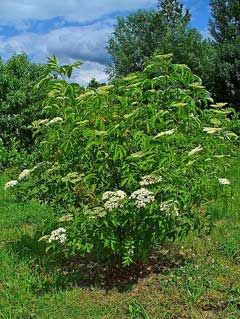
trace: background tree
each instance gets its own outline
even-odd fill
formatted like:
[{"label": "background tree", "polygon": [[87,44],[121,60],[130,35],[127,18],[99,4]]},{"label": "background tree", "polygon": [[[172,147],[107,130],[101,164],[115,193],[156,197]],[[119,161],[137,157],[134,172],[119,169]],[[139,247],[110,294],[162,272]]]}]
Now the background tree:
[{"label": "background tree", "polygon": [[209,28],[211,35],[216,43],[223,43],[227,41],[235,40],[240,34],[240,0],[212,0],[210,2],[211,10],[211,14],[212,18],[210,19]]},{"label": "background tree", "polygon": [[158,12],[150,11],[149,12],[141,10],[126,17],[119,17],[113,33],[108,43],[107,49],[112,58],[112,62],[109,66],[108,70],[111,77],[117,77],[128,74],[128,73],[142,70],[145,59],[151,55],[158,46],[163,36],[163,31],[164,27],[162,18]]},{"label": "background tree", "polygon": [[240,4],[239,0],[212,0],[210,3],[212,17],[210,21],[209,27],[211,35],[213,38],[213,44],[217,51],[216,64],[215,62],[216,68],[214,76],[214,89],[216,100],[229,102],[239,110],[240,110]]},{"label": "background tree", "polygon": [[184,24],[188,24],[189,23],[191,19],[191,15],[189,10],[187,8],[186,11],[183,7],[183,4],[179,3],[179,1],[177,0],[158,0],[158,9],[163,15],[163,19],[166,24],[166,26],[174,27],[175,25],[180,23]]},{"label": "background tree", "polygon": [[32,142],[32,136],[31,131],[28,127],[32,121],[40,117],[41,115],[41,110],[40,103],[45,95],[44,90],[34,90],[34,86],[37,82],[39,78],[43,73],[45,69],[45,65],[35,64],[30,62],[25,54],[18,55],[14,55],[7,61],[0,60],[0,137],[4,143],[5,146],[10,146],[13,139],[21,146],[31,146]]},{"label": "background tree", "polygon": [[139,11],[125,18],[122,17],[118,19],[113,33],[108,43],[108,51],[112,57],[112,62],[108,69],[110,76],[115,77],[123,76],[132,72],[142,70],[145,61],[156,51],[160,53],[173,53],[173,62],[178,63],[187,64],[194,72],[203,78],[205,83],[210,87],[212,82],[212,73],[214,73],[214,53],[211,43],[203,38],[199,31],[190,27],[190,15],[189,11],[184,9],[182,4],[175,0],[160,0],[158,4],[158,9],[151,11]]},{"label": "background tree", "polygon": [[215,63],[216,59],[216,50],[212,44],[208,39],[204,39],[201,34],[198,30],[194,28],[186,27],[180,25],[174,29],[176,30],[170,29],[166,34],[164,40],[161,44],[159,49],[160,53],[173,53],[173,61],[176,63],[185,64],[189,66],[193,72],[200,77],[203,81],[205,86],[211,91],[214,89],[214,83],[213,79],[216,71]]},{"label": "background tree", "polygon": [[95,79],[97,78],[92,78],[88,84],[87,88],[88,87],[90,89],[96,89],[101,86],[102,86],[102,83],[99,82]]}]

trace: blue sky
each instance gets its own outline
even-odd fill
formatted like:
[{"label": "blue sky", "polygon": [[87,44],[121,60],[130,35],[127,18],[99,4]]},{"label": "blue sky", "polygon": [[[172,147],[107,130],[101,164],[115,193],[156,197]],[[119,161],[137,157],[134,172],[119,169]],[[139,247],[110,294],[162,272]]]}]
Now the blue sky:
[{"label": "blue sky", "polygon": [[[80,60],[85,62],[80,71],[74,75],[76,81],[85,84],[93,77],[97,78],[100,81],[106,81],[106,76],[105,69],[109,58],[105,49],[107,40],[111,34],[117,16],[124,16],[139,9],[155,9],[158,0],[57,0],[0,0],[0,56],[6,59],[14,53],[26,52],[34,62],[46,62],[46,57],[54,54],[58,56],[63,63],[70,63],[75,60]],[[209,0],[183,0],[182,3],[190,9],[192,16],[192,25],[197,28],[206,36],[209,16]]]}]

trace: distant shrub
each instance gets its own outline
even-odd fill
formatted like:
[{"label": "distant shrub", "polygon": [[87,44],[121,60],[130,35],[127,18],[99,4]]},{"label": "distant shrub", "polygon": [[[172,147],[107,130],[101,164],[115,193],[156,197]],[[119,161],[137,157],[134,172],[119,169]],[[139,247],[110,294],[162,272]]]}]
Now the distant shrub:
[{"label": "distant shrub", "polygon": [[[213,104],[211,110],[206,107],[213,101],[198,77],[193,74],[187,66],[172,64],[170,55],[152,57],[143,72],[135,73],[93,91],[79,92],[78,86],[50,75],[42,81],[49,87],[48,97],[43,103],[49,119],[35,121],[33,125],[38,146],[35,155],[38,162],[28,177],[17,185],[19,195],[26,199],[34,197],[57,206],[60,219],[50,225],[46,225],[42,240],[46,241],[50,250],[59,250],[71,255],[76,254],[115,262],[120,261],[125,265],[146,260],[157,245],[183,237],[191,230],[203,231],[209,228],[209,217],[207,206],[208,201],[213,199],[209,189],[214,184],[217,188],[219,175],[227,165],[225,157],[233,153],[238,136],[233,130],[239,127],[239,122],[226,118],[230,115],[235,117],[234,110],[228,109],[222,104]],[[56,60],[50,60],[50,70],[63,76],[70,76],[73,66],[62,68],[58,65]]]},{"label": "distant shrub", "polygon": [[[17,55],[13,55],[7,62],[0,59],[0,98],[1,102],[0,113],[0,137],[7,148],[12,148],[18,144],[18,149],[27,148],[32,148],[33,144],[32,132],[29,128],[29,125],[35,120],[42,117],[42,112],[41,103],[45,96],[45,91],[42,87],[39,91],[34,90],[34,86],[43,75],[46,70],[46,66],[29,62],[28,57],[24,54]],[[14,145],[11,143],[14,138]]]},{"label": "distant shrub", "polygon": [[0,138],[0,165],[3,166],[6,162],[8,157],[8,153],[6,149],[3,144],[3,142]]},{"label": "distant shrub", "polygon": [[0,170],[2,170],[8,168],[14,168],[20,167],[29,162],[30,159],[27,157],[29,157],[26,152],[25,152],[22,148],[20,153],[19,148],[19,141],[18,143],[16,139],[11,139],[9,145],[11,145],[11,147],[6,147],[4,144],[2,139],[0,137]]}]

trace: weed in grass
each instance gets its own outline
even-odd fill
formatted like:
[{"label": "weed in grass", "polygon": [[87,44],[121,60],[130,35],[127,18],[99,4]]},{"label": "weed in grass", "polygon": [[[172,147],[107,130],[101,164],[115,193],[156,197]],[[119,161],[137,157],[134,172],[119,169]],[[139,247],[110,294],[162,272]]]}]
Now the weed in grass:
[{"label": "weed in grass", "polygon": [[130,304],[128,308],[131,319],[150,319],[150,318],[147,313],[145,308],[144,307],[137,299],[133,299],[133,300]]}]

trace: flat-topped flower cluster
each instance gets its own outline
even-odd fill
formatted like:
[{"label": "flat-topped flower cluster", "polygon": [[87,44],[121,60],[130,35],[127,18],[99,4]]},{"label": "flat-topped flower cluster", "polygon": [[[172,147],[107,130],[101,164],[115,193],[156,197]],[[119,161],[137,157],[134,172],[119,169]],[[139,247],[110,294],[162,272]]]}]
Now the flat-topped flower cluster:
[{"label": "flat-topped flower cluster", "polygon": [[17,180],[12,180],[8,181],[5,185],[4,188],[5,192],[6,190],[15,186],[19,183],[18,182]]},{"label": "flat-topped flower cluster", "polygon": [[29,177],[31,173],[32,172],[37,168],[35,167],[32,169],[25,169],[21,172],[16,180],[11,180],[7,182],[4,186],[4,189],[5,191],[18,185],[20,181],[21,181]]},{"label": "flat-topped flower cluster", "polygon": [[44,241],[48,243],[53,243],[57,242],[61,244],[65,244],[67,239],[67,232],[65,228],[61,227],[59,228],[54,230],[49,234],[51,235],[45,235],[38,239],[40,240],[37,241]]},{"label": "flat-topped flower cluster", "polygon": [[[111,211],[115,209],[122,208],[124,204],[124,200],[127,198],[127,194],[123,191],[122,190],[118,190],[114,192],[108,191],[104,193],[102,198],[105,202],[104,204],[104,208],[109,211]],[[146,207],[146,205],[151,203],[154,202],[154,196],[153,192],[150,191],[145,188],[140,188],[132,193],[129,198],[129,199],[133,199],[137,208],[141,208]]]},{"label": "flat-topped flower cluster", "polygon": [[158,183],[162,181],[162,177],[161,176],[153,175],[147,175],[142,177],[140,182],[140,186],[145,186],[152,185]]},{"label": "flat-topped flower cluster", "polygon": [[146,205],[151,203],[154,202],[155,198],[153,192],[152,192],[145,188],[140,188],[140,189],[135,191],[131,194],[130,198],[135,200],[135,205],[136,203],[137,208],[142,208],[146,207]]},{"label": "flat-topped flower cluster", "polygon": [[65,228],[62,228],[62,227],[52,231],[49,238],[48,237],[48,242],[51,243],[55,241],[57,241],[61,243],[62,244],[64,244],[65,243],[67,238],[66,233],[66,229],[64,229]]},{"label": "flat-topped flower cluster", "polygon": [[[141,187],[141,188],[133,192],[129,197],[129,199],[125,192],[121,190],[113,191],[108,191],[103,194],[102,199],[104,202],[104,208],[109,211],[111,211],[115,209],[122,208],[126,199],[134,200],[135,204],[137,208],[142,208],[146,207],[147,204],[153,203],[155,199],[154,194],[154,193],[145,188]],[[140,183],[139,181],[140,186],[151,185],[156,184],[162,181],[162,177],[152,174],[151,175],[147,175],[142,177]]]},{"label": "flat-topped flower cluster", "polygon": [[58,122],[62,122],[63,120],[63,118],[61,117],[54,117],[54,118],[50,120],[51,119],[44,119],[38,120],[33,122],[33,125],[37,126],[35,127],[45,126],[49,126]]},{"label": "flat-topped flower cluster", "polygon": [[120,208],[123,207],[123,202],[127,195],[126,194],[124,191],[119,190],[114,192],[112,191],[108,191],[104,193],[102,198],[104,202],[105,200],[104,207],[105,209],[111,211],[114,209]]}]

